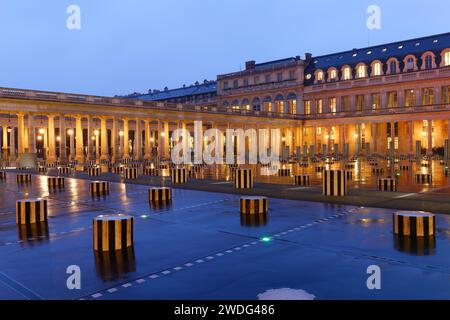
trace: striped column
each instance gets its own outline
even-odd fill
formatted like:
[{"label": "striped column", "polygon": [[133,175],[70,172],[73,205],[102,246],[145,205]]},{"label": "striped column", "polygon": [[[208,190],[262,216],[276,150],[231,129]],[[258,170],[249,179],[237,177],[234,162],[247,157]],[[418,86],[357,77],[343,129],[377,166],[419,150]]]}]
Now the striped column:
[{"label": "striped column", "polygon": [[415,180],[417,184],[427,184],[431,183],[432,179],[432,177],[430,173],[416,173],[415,176]]},{"label": "striped column", "polygon": [[36,172],[41,173],[46,173],[47,171],[47,167],[43,166],[40,166],[36,167]]},{"label": "striped column", "polygon": [[345,169],[354,169],[355,167],[355,165],[351,163],[350,164],[346,164],[345,167]]},{"label": "striped column", "polygon": [[137,179],[138,177],[138,169],[136,168],[125,168],[124,173],[124,178],[127,179]]},{"label": "striped column", "polygon": [[156,187],[149,189],[149,201],[152,202],[167,202],[172,200],[172,189],[167,187]]},{"label": "striped column", "polygon": [[119,214],[115,215],[102,215],[98,216],[93,219],[93,245],[95,251],[109,251],[111,252],[128,248],[133,246],[133,217],[125,214]]},{"label": "striped column", "polygon": [[304,186],[310,186],[310,175],[306,174],[302,174],[300,175],[295,175],[294,178],[294,183],[295,185]]},{"label": "striped column", "polygon": [[347,180],[352,180],[353,178],[353,172],[351,171],[346,171],[346,174]]},{"label": "striped column", "polygon": [[322,166],[318,166],[315,168],[315,172],[318,173],[322,173],[326,168]]},{"label": "striped column", "polygon": [[66,167],[60,167],[56,168],[58,169],[58,174],[63,175],[67,175],[72,173],[72,168],[70,167],[64,166]]},{"label": "striped column", "polygon": [[144,175],[149,176],[157,176],[158,174],[157,169],[153,167],[145,167],[144,170]]},{"label": "striped column", "polygon": [[173,168],[175,169],[171,169],[171,182],[175,184],[180,184],[185,183],[188,181],[187,172],[186,168]]},{"label": "striped column", "polygon": [[400,165],[399,168],[401,171],[408,171],[410,170],[410,166],[408,165]]},{"label": "striped column", "polygon": [[376,175],[379,175],[384,174],[384,168],[372,168],[372,173]]},{"label": "striped column", "polygon": [[347,180],[345,170],[325,170],[323,177],[323,195],[330,196],[345,196],[347,193]]},{"label": "striped column", "polygon": [[47,180],[49,189],[50,188],[63,188],[65,185],[65,181],[64,177],[48,177]]},{"label": "striped column", "polygon": [[397,191],[397,183],[396,179],[392,178],[379,178],[377,183],[379,192],[380,191],[389,191],[393,192]]},{"label": "striped column", "polygon": [[88,176],[100,176],[101,174],[101,168],[96,166],[97,167],[88,167]]},{"label": "striped column", "polygon": [[235,189],[252,189],[253,187],[253,176],[252,169],[236,169],[235,172]]},{"label": "striped column", "polygon": [[266,197],[260,196],[244,196],[240,198],[240,213],[244,215],[265,214],[267,214],[269,210],[268,207],[268,200]]},{"label": "striped column", "polygon": [[25,173],[20,173],[16,175],[16,179],[17,183],[22,183],[31,182],[31,174]]},{"label": "striped column", "polygon": [[431,213],[419,211],[420,212],[412,211],[399,211],[394,213],[393,217],[394,227],[393,225],[395,235],[418,237],[427,237],[435,235],[435,215]]},{"label": "striped column", "polygon": [[291,174],[291,170],[289,169],[282,168],[284,169],[278,169],[278,176],[283,177],[290,176]]},{"label": "striped column", "polygon": [[47,221],[47,199],[36,198],[38,199],[30,199],[18,200],[16,203],[16,224],[22,225],[25,224],[31,224],[36,223],[43,222]]},{"label": "striped column", "polygon": [[89,183],[89,192],[92,194],[105,194],[109,193],[109,182],[103,181],[94,181]]}]

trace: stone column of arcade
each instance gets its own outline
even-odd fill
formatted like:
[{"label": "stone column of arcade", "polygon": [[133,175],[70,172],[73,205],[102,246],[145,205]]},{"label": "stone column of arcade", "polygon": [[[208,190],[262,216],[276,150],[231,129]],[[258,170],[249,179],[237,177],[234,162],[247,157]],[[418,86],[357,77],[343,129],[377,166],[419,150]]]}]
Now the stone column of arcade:
[{"label": "stone column of arcade", "polygon": [[76,135],[75,139],[76,143],[76,156],[75,160],[76,160],[78,165],[80,166],[84,164],[84,157],[83,152],[84,144],[83,139],[82,120],[81,116],[76,116],[76,130],[75,135]]},{"label": "stone column of arcade", "polygon": [[93,142],[95,138],[93,135],[93,127],[92,118],[91,116],[87,116],[87,144],[86,159],[89,160],[94,160],[93,151]]},{"label": "stone column of arcade", "polygon": [[109,148],[108,144],[107,133],[106,118],[102,117],[101,118],[101,127],[100,131],[101,137],[101,160],[109,160]]},{"label": "stone column of arcade", "polygon": [[28,152],[35,155],[36,153],[36,143],[35,130],[34,119],[34,115],[30,114],[29,113],[28,120]]},{"label": "stone column of arcade", "polygon": [[428,140],[427,153],[428,156],[432,156],[433,154],[433,152],[432,147],[433,149],[432,140],[432,128],[433,130],[432,124],[433,126],[432,120],[427,120],[427,127],[428,131],[427,136]]},{"label": "stone column of arcade", "polygon": [[15,162],[16,160],[16,147],[15,130],[15,126],[11,126],[10,139],[10,160]]},{"label": "stone column of arcade", "polygon": [[[69,151],[69,157],[70,161],[75,160],[76,155],[75,152],[76,154],[75,148],[76,150],[75,143],[75,131],[74,131],[72,126],[70,126],[70,127],[67,131],[67,132],[69,136],[69,144],[70,142]],[[72,121],[69,122],[72,123]]]},{"label": "stone column of arcade", "polygon": [[123,121],[123,157],[124,159],[128,159],[130,158],[129,153],[129,120],[125,118]]},{"label": "stone column of arcade", "polygon": [[60,115],[59,117],[60,125],[60,160],[63,164],[66,162],[67,158],[66,136],[65,116],[64,115]]},{"label": "stone column of arcade", "polygon": [[[56,160],[55,147],[55,135],[54,116],[52,115],[48,115],[48,156],[47,160],[50,162],[54,162]],[[61,142],[61,135],[59,139]]]},{"label": "stone column of arcade", "polygon": [[166,121],[164,123],[164,134],[163,138],[164,144],[164,157],[165,159],[169,159],[170,157],[169,143],[170,139],[169,132],[169,123],[170,122]]},{"label": "stone column of arcade", "polygon": [[136,119],[135,124],[134,144],[134,158],[137,160],[141,160],[142,158],[142,130],[141,123],[140,119]]},{"label": "stone column of arcade", "polygon": [[118,135],[119,137],[118,130],[118,126],[117,121],[115,117],[113,117],[112,120],[111,140],[111,162],[114,163],[115,163],[119,156],[118,153]]},{"label": "stone column of arcade", "polygon": [[19,164],[17,164],[17,166],[21,166],[21,163],[20,165],[24,152],[24,115],[22,114],[18,114],[18,143],[17,147],[18,153],[18,158]]},{"label": "stone column of arcade", "polygon": [[9,160],[8,159],[8,126],[4,124],[2,128],[2,135],[3,140],[2,149],[2,159],[5,161]]},{"label": "stone column of arcade", "polygon": [[144,140],[145,146],[144,160],[148,160],[151,158],[150,149],[151,148],[150,141],[150,122],[149,120],[145,120],[145,141]]}]

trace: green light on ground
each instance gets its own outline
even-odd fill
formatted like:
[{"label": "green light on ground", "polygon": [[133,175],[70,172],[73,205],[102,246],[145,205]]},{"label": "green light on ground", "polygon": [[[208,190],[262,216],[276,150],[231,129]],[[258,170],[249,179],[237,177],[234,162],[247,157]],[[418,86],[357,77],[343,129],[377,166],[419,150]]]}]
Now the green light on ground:
[{"label": "green light on ground", "polygon": [[265,236],[261,238],[261,241],[266,243],[271,241],[271,238],[267,236]]}]

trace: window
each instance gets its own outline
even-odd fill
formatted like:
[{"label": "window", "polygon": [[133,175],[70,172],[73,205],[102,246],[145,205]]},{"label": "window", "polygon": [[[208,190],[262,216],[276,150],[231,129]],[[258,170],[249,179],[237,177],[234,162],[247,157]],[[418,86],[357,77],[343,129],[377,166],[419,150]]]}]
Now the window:
[{"label": "window", "polygon": [[450,103],[450,86],[444,86],[446,87],[442,87],[442,103],[448,103],[446,104]]},{"label": "window", "polygon": [[332,69],[330,73],[330,79],[331,81],[335,81],[337,76],[337,74],[336,69]]},{"label": "window", "polygon": [[372,110],[377,110],[381,108],[381,95],[377,93],[373,94],[372,93],[371,99],[372,97]]},{"label": "window", "polygon": [[407,72],[415,71],[414,70],[414,59],[412,58],[408,58],[407,61]]},{"label": "window", "polygon": [[388,108],[390,109],[399,107],[398,106],[398,96],[397,92],[393,91],[394,92],[388,92]]},{"label": "window", "polygon": [[446,52],[444,58],[444,65],[446,66],[450,66],[450,51],[448,52]]},{"label": "window", "polygon": [[390,74],[394,74],[397,73],[397,62],[395,61],[391,61],[390,64]]},{"label": "window", "polygon": [[295,72],[296,71],[293,70],[289,71],[289,78],[290,80],[294,80],[295,78]]},{"label": "window", "polygon": [[338,112],[337,111],[337,107],[336,98],[334,97],[331,98],[330,97],[328,101],[329,105],[329,112],[334,113]]},{"label": "window", "polygon": [[243,82],[245,87],[247,87],[249,84],[249,80],[248,79],[244,79],[244,81]]},{"label": "window", "polygon": [[319,114],[323,113],[323,103],[322,99],[317,99],[319,100],[315,100],[315,109],[317,114]]},{"label": "window", "polygon": [[427,57],[426,55],[425,62],[425,69],[432,69],[432,57],[433,56],[429,55]]},{"label": "window", "polygon": [[223,89],[226,90],[228,89],[228,81],[225,81],[223,84]]},{"label": "window", "polygon": [[266,75],[265,77],[265,81],[266,83],[270,83],[271,81],[271,75]]},{"label": "window", "polygon": [[351,71],[350,67],[345,67],[344,70],[344,80],[350,80],[351,78]]},{"label": "window", "polygon": [[364,108],[365,104],[365,99],[364,95],[357,95],[356,98],[356,111],[363,111],[365,107]]},{"label": "window", "polygon": [[255,76],[254,79],[254,84],[259,84],[260,80],[260,77],[259,76]]},{"label": "window", "polygon": [[289,113],[293,114],[297,114],[297,100],[295,99],[290,99],[290,101],[289,99],[287,103],[288,111]]},{"label": "window", "polygon": [[415,105],[415,91],[412,89],[405,91],[405,106],[407,107],[411,107]]},{"label": "window", "polygon": [[233,88],[236,88],[234,89],[238,88],[239,83],[238,80],[234,80],[233,83]]},{"label": "window", "polygon": [[434,103],[434,92],[433,88],[425,88],[423,89],[422,90],[422,104],[426,106],[429,105],[433,105]]},{"label": "window", "polygon": [[341,101],[342,111],[347,112],[349,112],[351,108],[351,103],[350,96],[342,96]]},{"label": "window", "polygon": [[283,74],[281,73],[277,73],[277,81],[279,82],[283,81]]},{"label": "window", "polygon": [[317,82],[322,82],[323,80],[323,72],[321,71],[320,70],[317,74]]},{"label": "window", "polygon": [[360,65],[358,68],[358,78],[362,78],[366,77],[366,69],[364,65]]},{"label": "window", "polygon": [[374,67],[373,74],[375,76],[380,76],[381,74],[381,63],[377,62],[376,62],[373,67]]},{"label": "window", "polygon": [[304,114],[306,115],[310,115],[311,113],[311,101],[309,100],[305,100],[304,103]]}]

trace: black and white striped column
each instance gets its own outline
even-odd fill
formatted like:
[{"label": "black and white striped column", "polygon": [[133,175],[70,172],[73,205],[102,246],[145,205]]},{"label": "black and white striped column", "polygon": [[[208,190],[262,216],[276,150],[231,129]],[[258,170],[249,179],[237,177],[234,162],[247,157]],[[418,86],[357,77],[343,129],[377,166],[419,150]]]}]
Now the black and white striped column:
[{"label": "black and white striped column", "polygon": [[291,175],[291,171],[290,169],[282,168],[280,169],[278,169],[278,176],[283,177],[289,176]]},{"label": "black and white striped column", "polygon": [[187,172],[186,168],[174,168],[172,169],[171,170],[171,182],[174,184],[182,184],[187,182],[188,180]]},{"label": "black and white striped column", "polygon": [[107,194],[109,191],[109,182],[103,181],[94,181],[89,183],[89,190],[91,194]]},{"label": "black and white striped column", "polygon": [[393,192],[397,191],[397,180],[393,178],[379,178],[377,183],[379,192],[380,191],[389,191]]},{"label": "black and white striped column", "polygon": [[432,182],[432,175],[429,173],[416,173],[415,176],[415,180],[417,184],[428,184]]},{"label": "black and white striped column", "polygon": [[124,173],[124,178],[127,179],[137,179],[138,177],[138,169],[136,168],[125,168]]},{"label": "black and white striped column", "polygon": [[294,183],[295,185],[304,186],[310,186],[310,175],[306,174],[301,174],[299,175],[295,175],[294,178]]},{"label": "black and white striped column", "polygon": [[253,187],[253,174],[252,169],[247,169],[241,168],[243,169],[236,169],[235,172],[235,189],[252,189]]},{"label": "black and white striped column", "polygon": [[172,200],[172,189],[167,187],[156,187],[149,189],[149,201],[152,202],[167,202]]},{"label": "black and white striped column", "polygon": [[25,173],[20,173],[16,175],[16,180],[18,183],[22,183],[31,182],[31,174]]},{"label": "black and white striped column", "polygon": [[133,246],[133,217],[125,214],[116,214],[112,215],[102,215],[98,216],[93,219],[93,245],[95,251],[109,251],[111,252],[128,248]]},{"label": "black and white striped column", "polygon": [[431,213],[427,212],[417,211],[399,211],[394,213],[393,218],[394,226],[394,233],[397,235],[419,237],[427,237],[435,235],[435,215]]},{"label": "black and white striped column", "polygon": [[21,224],[29,224],[43,222],[47,221],[47,199],[36,198],[38,199],[28,199],[18,200],[16,203],[16,223],[20,225]]},{"label": "black and white striped column", "polygon": [[345,196],[347,193],[347,180],[345,170],[325,170],[323,176],[323,195],[330,196]]},{"label": "black and white striped column", "polygon": [[50,188],[61,188],[65,187],[65,181],[64,177],[48,177],[47,180],[49,189]]},{"label": "black and white striped column", "polygon": [[260,196],[242,196],[244,197],[240,197],[240,210],[241,214],[247,215],[260,214],[264,214],[268,213],[269,210],[268,205],[268,200],[266,197]]},{"label": "black and white striped column", "polygon": [[101,168],[96,166],[97,167],[88,167],[88,176],[100,176],[101,172]]}]

